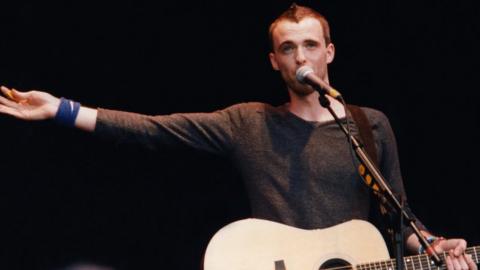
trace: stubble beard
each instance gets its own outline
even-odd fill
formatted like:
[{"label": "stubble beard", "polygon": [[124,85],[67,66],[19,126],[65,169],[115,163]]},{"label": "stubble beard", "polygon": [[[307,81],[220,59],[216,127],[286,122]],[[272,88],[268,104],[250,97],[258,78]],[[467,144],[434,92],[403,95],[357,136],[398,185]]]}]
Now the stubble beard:
[{"label": "stubble beard", "polygon": [[304,97],[309,95],[315,91],[312,87],[306,84],[303,84],[299,82],[295,79],[296,80],[289,82],[291,83],[287,83],[287,86],[288,88],[291,92],[299,97]]}]

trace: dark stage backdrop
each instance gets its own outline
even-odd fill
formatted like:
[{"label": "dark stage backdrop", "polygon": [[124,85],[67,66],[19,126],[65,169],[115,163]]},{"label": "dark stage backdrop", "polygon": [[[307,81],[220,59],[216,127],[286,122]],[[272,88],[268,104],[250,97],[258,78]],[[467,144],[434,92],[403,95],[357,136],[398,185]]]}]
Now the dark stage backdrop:
[{"label": "dark stage backdrop", "polygon": [[[58,127],[50,122],[26,123],[0,115],[0,225],[0,269],[55,269],[74,262],[86,261],[113,266],[118,269],[198,269],[205,246],[214,232],[229,222],[249,216],[249,208],[239,176],[227,160],[186,150],[179,150],[154,153],[131,146],[118,146],[85,133]],[[267,55],[269,51],[267,33],[268,23],[290,5],[289,1],[232,2],[228,1],[180,1],[143,4],[136,1],[119,1],[112,3],[13,1],[0,4],[0,83],[19,89],[39,89],[80,101],[85,105],[153,114],[217,110],[239,102],[260,101],[277,105],[287,101],[287,94],[279,75],[271,69]],[[473,1],[379,1],[299,1],[322,11],[331,22],[332,37],[336,47],[336,59],[330,67],[331,83],[343,92],[348,102],[376,108],[387,114],[396,133],[406,189],[412,209],[433,232],[448,237],[464,236],[471,244],[480,245],[479,224],[476,217],[478,204],[479,130],[478,86],[479,10]]]}]

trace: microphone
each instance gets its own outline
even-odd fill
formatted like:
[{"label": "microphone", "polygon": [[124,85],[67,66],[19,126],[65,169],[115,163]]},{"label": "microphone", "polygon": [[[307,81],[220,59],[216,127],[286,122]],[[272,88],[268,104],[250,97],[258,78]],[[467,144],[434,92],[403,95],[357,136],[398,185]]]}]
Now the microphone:
[{"label": "microphone", "polygon": [[328,84],[317,76],[315,74],[313,70],[310,66],[303,66],[298,68],[296,72],[296,78],[299,82],[303,84],[307,84],[311,86],[316,90],[320,92],[320,94],[326,94],[340,101],[342,98],[341,94],[335,89]]}]

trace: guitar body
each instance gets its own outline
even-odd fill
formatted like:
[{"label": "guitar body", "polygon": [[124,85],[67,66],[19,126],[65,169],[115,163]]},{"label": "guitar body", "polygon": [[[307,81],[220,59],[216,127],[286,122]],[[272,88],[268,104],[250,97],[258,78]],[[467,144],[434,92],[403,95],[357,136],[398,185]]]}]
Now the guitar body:
[{"label": "guitar body", "polygon": [[204,270],[315,270],[329,268],[341,265],[355,265],[372,261],[390,259],[385,242],[378,230],[368,222],[359,220],[352,220],[326,229],[310,230],[304,230],[274,222],[257,219],[245,219],[230,224],[218,231],[211,240],[205,253]]}]

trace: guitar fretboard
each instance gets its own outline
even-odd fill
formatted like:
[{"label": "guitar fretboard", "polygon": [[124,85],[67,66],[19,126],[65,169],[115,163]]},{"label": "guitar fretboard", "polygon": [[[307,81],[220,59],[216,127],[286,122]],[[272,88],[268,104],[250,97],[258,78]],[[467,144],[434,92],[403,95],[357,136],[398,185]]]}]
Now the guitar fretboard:
[{"label": "guitar fretboard", "polygon": [[[403,260],[405,270],[442,270],[446,269],[445,263],[442,264],[442,266],[437,266],[430,258],[427,254],[421,254],[423,255],[418,255],[406,257]],[[388,260],[370,263],[360,264],[356,266],[357,270],[396,270],[396,261],[397,260],[393,259]],[[471,255],[473,260],[478,264],[480,255],[480,246],[476,246],[474,247],[470,247],[465,250],[465,253]],[[444,251],[444,253],[439,255],[443,262],[444,262],[447,255]]]}]

